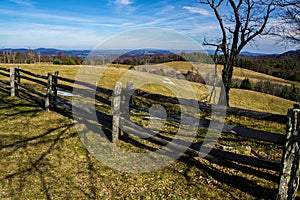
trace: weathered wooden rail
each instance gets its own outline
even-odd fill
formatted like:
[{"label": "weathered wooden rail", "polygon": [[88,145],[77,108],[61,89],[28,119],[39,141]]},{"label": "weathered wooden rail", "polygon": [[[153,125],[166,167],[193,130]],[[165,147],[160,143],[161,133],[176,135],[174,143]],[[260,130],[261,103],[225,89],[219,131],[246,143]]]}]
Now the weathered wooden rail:
[{"label": "weathered wooden rail", "polygon": [[[206,112],[210,112],[212,108],[210,104],[189,99],[179,99],[156,94],[151,94],[144,91],[133,88],[133,84],[129,82],[126,88],[122,88],[121,83],[117,83],[114,90],[103,88],[87,83],[59,76],[58,72],[50,73],[46,76],[34,73],[20,68],[10,67],[9,69],[0,67],[0,89],[9,92],[11,96],[23,96],[35,101],[47,110],[65,109],[69,111],[80,110],[86,119],[94,120],[89,113],[95,113],[97,118],[97,122],[108,129],[112,130],[112,142],[118,142],[121,129],[126,134],[138,136],[147,140],[176,149],[185,149],[185,154],[195,157],[199,156],[199,152],[200,148],[206,148],[197,143],[193,143],[186,149],[187,142],[180,140],[172,140],[164,135],[155,133],[148,129],[138,125],[130,120],[130,111],[132,110],[149,113],[149,107],[134,103],[133,99],[143,102],[151,101],[156,102],[187,106],[197,105],[196,109],[198,109]],[[288,111],[288,116],[260,112],[231,107],[226,109],[227,114],[247,117],[260,120],[287,124],[286,134],[278,134],[225,124],[221,132],[233,134],[246,138],[273,144],[283,149],[282,161],[271,160],[237,154],[218,149],[212,149],[205,158],[209,160],[219,159],[241,164],[275,171],[280,173],[277,199],[294,199],[298,188],[300,144],[300,110],[296,107]],[[59,90],[71,93],[76,90],[76,95],[92,97],[110,112],[104,112],[99,109],[88,108],[75,103],[70,99],[59,94]],[[211,121],[190,116],[188,120],[182,120],[181,115],[175,112],[167,111],[167,120],[180,124],[184,121],[188,122],[187,125],[192,126],[197,125],[197,128],[209,128]],[[224,112],[223,107],[216,107],[214,111]],[[34,87],[29,83],[33,83]],[[191,122],[198,122],[194,124]]]}]

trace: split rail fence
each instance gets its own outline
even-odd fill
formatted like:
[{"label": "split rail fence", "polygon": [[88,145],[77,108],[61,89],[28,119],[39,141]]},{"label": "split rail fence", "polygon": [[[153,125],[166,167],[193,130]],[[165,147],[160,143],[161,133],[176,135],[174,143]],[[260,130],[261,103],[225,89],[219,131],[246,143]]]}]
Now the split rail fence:
[{"label": "split rail fence", "polygon": [[[161,145],[170,145],[171,141],[159,134],[155,134],[130,120],[130,112],[131,110],[149,113],[149,108],[140,104],[136,104],[133,98],[149,101],[175,105],[182,104],[186,106],[198,105],[197,109],[204,111],[210,112],[212,108],[210,104],[193,100],[172,98],[156,94],[151,94],[141,90],[133,88],[133,84],[130,81],[124,89],[121,83],[117,83],[114,90],[99,87],[85,82],[77,81],[67,78],[59,76],[58,72],[48,74],[47,76],[33,73],[23,69],[14,67],[6,68],[0,67],[0,90],[9,92],[11,96],[21,96],[33,100],[47,110],[54,109],[52,110],[63,109],[71,112],[74,108],[87,113],[96,113],[98,123],[112,131],[112,142],[118,142],[120,133],[120,129],[125,133],[129,135],[141,136]],[[212,160],[216,159],[263,169],[271,170],[279,172],[278,189],[277,199],[295,199],[299,183],[300,137],[300,111],[299,106],[295,105],[294,109],[290,109],[287,116],[230,107],[226,111],[227,114],[247,117],[260,120],[286,124],[286,134],[278,134],[225,124],[222,132],[234,134],[246,138],[273,144],[283,149],[282,161],[271,160],[243,155],[241,155],[215,148],[211,150],[205,159]],[[99,105],[94,111],[89,108],[85,108],[75,103],[69,98],[62,95],[61,91],[71,94],[75,90],[78,95],[87,96],[92,96]],[[199,156],[199,152],[200,146],[196,144],[191,144],[185,152],[185,154],[195,157]],[[181,116],[167,111],[167,119],[174,122],[181,123]],[[197,128],[209,128],[210,120],[198,119]],[[182,148],[180,143],[177,142],[170,146],[173,148]],[[111,112],[105,112],[101,111],[102,106],[108,108]],[[123,114],[121,110],[128,110]],[[75,84],[84,88],[79,87],[75,88]],[[23,80],[27,80],[25,84]],[[30,81],[33,85],[29,84]]]}]

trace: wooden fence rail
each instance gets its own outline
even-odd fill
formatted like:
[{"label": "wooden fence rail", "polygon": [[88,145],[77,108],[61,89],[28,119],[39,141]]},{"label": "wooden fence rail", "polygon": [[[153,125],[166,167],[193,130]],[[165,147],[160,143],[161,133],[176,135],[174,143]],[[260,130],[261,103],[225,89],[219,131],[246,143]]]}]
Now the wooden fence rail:
[{"label": "wooden fence rail", "polygon": [[[179,104],[187,106],[195,105],[199,105],[199,109],[211,111],[212,109],[212,105],[208,103],[202,102],[196,100],[190,99],[180,99],[172,97],[168,97],[158,94],[150,94],[144,91],[138,89],[134,91],[133,96],[137,96],[142,97],[148,100],[150,99],[156,101],[160,102],[165,103]],[[264,112],[260,112],[256,111],[243,109],[239,108],[230,107],[226,109],[226,113],[230,115],[235,115],[248,117],[261,120],[270,121],[281,123],[285,123],[287,119],[285,115],[273,114]],[[218,112],[218,107],[214,106],[215,111]],[[221,110],[223,113],[223,109],[221,106]]]},{"label": "wooden fence rail", "polygon": [[72,83],[77,85],[78,86],[83,86],[88,88],[92,90],[95,90],[101,93],[106,94],[111,96],[113,93],[113,91],[105,88],[98,87],[89,83],[84,82],[77,80],[75,80],[67,78],[61,77],[57,75],[57,76],[54,77],[58,79],[56,80],[60,80],[66,82]]},{"label": "wooden fence rail", "polygon": [[[273,143],[279,146],[284,146],[284,141],[285,137],[284,135],[272,133],[265,131],[256,130],[248,128],[242,127],[233,126],[233,125],[224,124],[223,131],[225,133],[231,133],[247,138],[252,139],[256,139],[262,141]],[[209,128],[209,126],[211,122],[210,120],[194,118],[195,117],[188,117],[193,121],[198,120],[197,125],[198,123],[198,128]],[[187,121],[188,120],[181,120],[182,116],[176,114],[168,113],[166,120],[173,121],[179,123],[183,123]],[[125,107],[125,109],[141,111],[147,113],[149,113],[149,109],[132,104],[130,104],[129,108]],[[187,123],[186,125],[192,125],[191,123]],[[213,123],[218,124],[218,121]]]},{"label": "wooden fence rail", "polygon": [[10,77],[10,75],[6,73],[4,73],[0,71],[0,75],[8,77]]},{"label": "wooden fence rail", "polygon": [[0,76],[2,76],[0,80],[0,89],[4,90],[5,91],[10,93],[10,69],[6,68],[4,68],[0,67]]},{"label": "wooden fence rail", "polygon": [[[142,138],[146,138],[155,143],[177,149],[185,149],[185,154],[195,157],[199,156],[200,149],[207,148],[198,143],[193,143],[186,148],[187,142],[182,140],[174,140],[138,125],[130,120],[130,111],[133,110],[146,113],[149,113],[149,108],[141,103],[151,100],[155,102],[186,106],[199,105],[196,109],[204,110],[210,112],[214,106],[214,111],[224,111],[223,107],[219,107],[206,103],[190,99],[179,99],[156,94],[151,94],[144,91],[133,88],[133,84],[129,82],[124,90],[121,83],[117,83],[114,90],[103,88],[87,83],[59,76],[58,72],[50,73],[46,76],[34,73],[20,68],[10,67],[9,69],[0,67],[0,89],[10,89],[11,96],[24,96],[36,102],[42,106],[47,110],[61,108],[75,113],[80,113],[85,119],[94,120],[103,126],[112,130],[112,142],[116,143],[119,139],[120,129],[127,134],[135,135]],[[299,142],[300,134],[300,109],[294,109],[290,110],[288,116],[266,113],[230,107],[226,109],[227,114],[247,117],[255,119],[280,123],[287,123],[287,131],[286,135],[273,133],[225,124],[222,131],[224,133],[234,134],[246,138],[271,143],[283,148],[284,150],[281,161],[271,160],[242,155],[237,154],[218,149],[211,149],[205,159],[215,158],[230,161],[241,164],[280,172],[280,179],[277,199],[294,199],[298,186],[299,164],[300,146]],[[71,93],[75,95],[92,98],[96,101],[103,105],[109,106],[110,112],[106,113],[95,108],[90,108],[77,104],[70,99],[60,95],[60,90]],[[198,126],[195,128],[203,128],[207,129],[212,121],[191,116],[184,120],[178,113],[167,110],[167,120],[180,124],[184,121],[190,126]],[[36,84],[39,90],[25,83],[22,80]],[[90,113],[95,113],[96,119],[92,118]],[[136,105],[137,100],[142,102]],[[190,122],[198,122],[194,124]]]}]

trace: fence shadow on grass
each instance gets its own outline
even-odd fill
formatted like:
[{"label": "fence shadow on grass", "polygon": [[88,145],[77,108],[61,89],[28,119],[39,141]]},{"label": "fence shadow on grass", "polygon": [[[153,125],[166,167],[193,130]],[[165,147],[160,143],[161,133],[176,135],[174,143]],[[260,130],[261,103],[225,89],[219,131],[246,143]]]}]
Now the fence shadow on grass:
[{"label": "fence shadow on grass", "polygon": [[[260,185],[259,181],[250,180],[240,175],[233,175],[220,170],[212,165],[212,163],[219,165],[221,168],[224,167],[237,171],[244,173],[242,174],[253,176],[264,179],[277,184],[279,180],[278,174],[273,171],[263,170],[257,168],[244,165],[238,163],[223,159],[222,157],[217,157],[211,158],[209,157],[205,158],[211,162],[208,166],[199,161],[192,157],[188,157],[185,155],[178,159],[178,161],[183,162],[187,164],[191,167],[194,166],[204,170],[211,177],[212,177],[219,182],[223,183],[233,188],[235,188],[248,194],[259,199],[276,199],[277,189],[268,188]],[[130,136],[125,133],[120,139],[124,142],[129,143],[133,145],[138,148],[148,151],[154,151],[158,149],[149,146],[144,144],[134,138]],[[164,139],[169,142],[172,139],[161,135],[159,137]],[[161,145],[159,142],[156,142],[150,138],[146,139],[156,144]],[[190,146],[201,146],[202,143],[194,143]],[[236,142],[241,142],[237,138]],[[232,197],[234,200],[234,193]],[[164,133],[161,130],[160,133]],[[224,186],[223,190],[226,190]]]},{"label": "fence shadow on grass", "polygon": [[[0,135],[3,141],[0,146],[1,158],[1,168],[0,184],[2,193],[0,197],[7,198],[22,198],[24,194],[28,193],[28,187],[38,187],[41,193],[39,197],[46,199],[52,199],[57,197],[64,198],[71,198],[74,193],[78,197],[89,199],[100,198],[98,180],[100,176],[97,168],[99,164],[82,146],[80,155],[83,162],[76,161],[77,157],[63,153],[61,143],[78,138],[76,130],[73,123],[68,123],[63,125],[49,128],[38,132],[38,134],[29,136],[23,135]],[[276,190],[265,188],[252,181],[237,175],[231,175],[211,166],[208,166],[190,157],[183,156],[178,160],[187,164],[189,168],[195,167],[199,168],[216,180],[229,186],[249,194],[257,198],[272,199],[276,196]],[[74,179],[78,174],[71,174],[58,170],[58,174],[48,172],[57,168],[57,163],[51,163],[51,159],[68,160],[76,166],[71,166],[80,172],[80,165],[85,176],[84,180],[77,180],[72,183],[68,183],[68,179]],[[31,104],[24,103],[18,104],[14,104],[5,99],[1,99],[3,104],[9,104],[3,106],[3,110],[13,108],[17,110],[12,113],[4,117],[13,117],[18,116],[18,112],[29,117],[34,117],[33,113],[37,113],[42,111]],[[265,173],[233,163],[223,162],[222,165],[231,167],[261,177],[268,178],[268,180],[275,181],[274,177]],[[156,149],[143,144],[125,135],[121,139],[140,148],[151,151],[157,150]],[[191,180],[186,176],[187,182],[197,188],[197,184],[202,184]],[[37,179],[38,184],[30,186],[28,186],[30,178]],[[63,189],[60,191],[52,190],[53,184],[57,184]],[[104,133],[111,140],[111,132],[105,128]],[[23,112],[27,106],[31,106],[32,112]],[[232,195],[232,199],[236,198],[231,191],[226,191]],[[20,167],[12,168],[15,162]],[[219,185],[220,189],[226,190],[228,189]],[[36,197],[34,192],[30,198]],[[77,186],[84,183],[84,187]],[[48,180],[53,178],[53,182]],[[30,156],[33,152],[34,156]],[[55,154],[53,152],[60,152]],[[73,144],[78,145],[79,143]],[[68,192],[63,192],[69,190]]]},{"label": "fence shadow on grass", "polygon": [[[8,182],[7,188],[11,188],[11,191],[9,191],[9,197],[15,197],[21,194],[24,190],[26,183],[26,179],[32,175],[38,173],[39,179],[41,180],[41,184],[43,188],[42,191],[46,196],[47,199],[51,199],[48,190],[46,186],[45,178],[43,173],[43,169],[46,165],[46,158],[51,152],[55,150],[55,147],[61,138],[65,135],[67,130],[73,125],[71,124],[59,127],[51,129],[43,133],[41,133],[35,136],[27,137],[24,136],[20,138],[18,135],[8,136],[5,141],[14,141],[10,143],[1,144],[0,148],[1,156],[1,160],[4,161],[7,167],[7,173],[0,177],[0,183]],[[18,159],[21,152],[28,154],[27,159],[21,156],[20,160],[9,160],[5,161],[9,157],[14,157]],[[30,153],[32,148],[35,149],[35,154],[38,154],[34,158],[30,158]],[[16,161],[19,165],[17,169],[9,168],[11,164],[15,163]],[[71,134],[63,139],[66,139],[77,136],[76,134]],[[59,133],[52,136],[49,136],[52,134],[59,130]],[[13,185],[16,180],[20,179],[18,184]],[[8,192],[4,190],[3,193]],[[6,167],[3,164],[2,167]],[[38,187],[36,184],[34,187]],[[2,138],[4,136],[0,136]],[[18,185],[17,189],[16,185]]]},{"label": "fence shadow on grass", "polygon": [[[244,177],[242,177],[238,175],[234,175],[227,173],[224,172],[211,165],[203,164],[200,162],[192,158],[183,156],[178,160],[189,164],[189,166],[195,166],[200,168],[204,170],[208,175],[223,184],[218,185],[218,187],[222,187],[219,189],[228,190],[222,185],[224,184],[233,188],[235,188],[239,190],[249,194],[254,197],[258,199],[276,199],[277,189],[273,189],[267,188],[261,186],[255,182]],[[237,164],[223,163],[221,162],[222,165],[228,167],[232,168],[232,169],[241,170],[241,167],[233,166]],[[232,195],[232,199],[240,199],[233,195],[235,195],[236,194],[230,194]],[[270,176],[269,174],[265,174],[265,175]],[[220,162],[217,163],[220,164]],[[230,193],[229,190],[228,193]]]},{"label": "fence shadow on grass", "polygon": [[[27,103],[23,101],[10,101],[10,97],[6,97],[0,96],[0,117],[3,124],[8,123],[7,127],[4,126],[0,132],[0,187],[0,198],[6,199],[7,198],[26,198],[30,199],[35,198],[52,199],[53,194],[49,190],[49,185],[47,181],[51,175],[46,171],[56,168],[49,163],[49,157],[54,152],[59,150],[59,144],[64,141],[77,137],[77,132],[71,130],[74,124],[72,123],[65,123],[61,125],[51,127],[51,119],[46,119],[45,124],[42,122],[42,127],[39,125],[30,124],[30,120],[37,116],[41,112],[46,112],[37,106],[31,103]],[[26,123],[23,128],[20,124],[25,122],[18,121],[17,117],[21,117],[25,120],[29,121],[28,125],[39,130],[24,130],[26,127]],[[30,190],[35,190],[37,187],[42,196],[36,197],[37,193],[30,195]],[[9,120],[18,122],[18,123],[10,124]],[[68,155],[59,154],[57,155],[64,157]],[[32,182],[33,180],[39,183],[38,185]],[[55,178],[56,174],[51,178]]]},{"label": "fence shadow on grass", "polygon": [[[32,176],[38,178],[39,182],[38,186],[43,194],[42,198],[51,199],[56,195],[51,188],[53,183],[49,183],[48,179],[69,179],[73,179],[76,174],[51,174],[47,173],[57,167],[49,161],[49,157],[55,152],[60,151],[60,144],[79,137],[78,136],[73,123],[67,123],[62,125],[48,128],[44,130],[40,130],[37,134],[28,136],[25,131],[24,134],[0,135],[1,139],[0,148],[2,164],[1,171],[6,171],[1,173],[0,180],[2,193],[0,197],[17,197],[21,198],[28,188],[28,183],[27,179]],[[220,182],[249,194],[257,198],[270,199],[274,199],[276,195],[277,190],[262,187],[253,181],[237,175],[233,175],[223,172],[212,165],[208,166],[190,157],[183,156],[178,160],[187,164],[190,168],[194,166],[203,170],[211,177]],[[99,197],[98,188],[96,181],[100,172],[96,172],[95,159],[82,146],[81,156],[84,161],[85,174],[89,177],[85,179],[86,187],[82,188],[74,184],[70,184],[71,193],[79,193],[86,198],[95,198]],[[15,118],[19,116],[25,116],[29,119],[36,116],[40,112],[45,112],[40,108],[31,103],[27,103],[23,101],[12,101],[8,98],[0,98],[0,109],[14,110],[4,114],[0,118]],[[216,163],[223,166],[240,171],[246,174],[254,175],[258,177],[266,179],[273,182],[277,182],[278,177],[268,173],[232,162],[219,160]],[[125,142],[133,145],[144,150],[155,151],[156,149],[146,145],[125,134],[121,139]],[[54,158],[72,160],[72,156],[62,153],[57,153]],[[72,118],[72,114],[70,111],[58,108],[56,112]],[[110,130],[104,128],[104,133],[108,140],[112,139]],[[185,176],[189,184],[197,185],[197,183],[189,181],[189,177]],[[67,181],[62,180],[60,185],[64,188]],[[66,195],[62,197],[68,198],[68,194],[63,194],[63,189],[59,195]],[[20,166],[11,168],[12,162]],[[69,162],[78,164],[77,160]],[[228,190],[223,186],[222,190]],[[30,154],[36,154],[31,157]],[[234,193],[231,198],[234,199]],[[34,153],[33,151],[28,149],[34,149]],[[82,182],[82,179],[77,182]],[[77,166],[72,167],[77,168]]]}]

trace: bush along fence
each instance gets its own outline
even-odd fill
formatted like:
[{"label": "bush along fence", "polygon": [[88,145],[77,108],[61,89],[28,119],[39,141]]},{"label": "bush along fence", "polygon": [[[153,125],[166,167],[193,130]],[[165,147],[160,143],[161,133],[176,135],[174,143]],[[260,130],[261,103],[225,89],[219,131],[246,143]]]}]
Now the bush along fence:
[{"label": "bush along fence", "polygon": [[[135,123],[130,119],[131,111],[136,111],[149,113],[149,107],[140,102],[154,102],[165,103],[169,105],[182,105],[189,106],[197,104],[199,109],[202,111],[210,112],[212,108],[210,104],[193,100],[174,98],[156,94],[151,94],[141,90],[135,89],[132,83],[128,82],[126,87],[122,89],[122,84],[118,82],[113,90],[103,88],[87,83],[59,76],[59,72],[50,73],[46,76],[34,73],[20,68],[10,67],[9,69],[0,67],[0,90],[8,92],[12,96],[20,96],[34,101],[40,105],[46,110],[63,110],[71,112],[74,108],[86,113],[85,118],[92,120],[96,120],[88,116],[90,112],[96,113],[98,123],[112,132],[112,142],[117,143],[121,134],[119,130],[128,135],[141,136],[157,144],[169,146],[173,141],[159,133],[155,133]],[[286,134],[284,135],[225,124],[222,132],[231,134],[257,141],[275,145],[283,149],[282,160],[271,160],[244,155],[236,154],[236,153],[213,148],[204,159],[221,163],[230,163],[237,166],[244,166],[238,169],[250,169],[249,165],[256,175],[263,174],[256,168],[271,170],[279,173],[277,200],[291,199],[295,199],[299,183],[300,141],[300,109],[296,104],[294,108],[289,110],[287,116],[230,107],[226,109],[227,114],[246,117],[261,120],[279,123],[286,123]],[[95,109],[87,108],[73,102],[70,97],[75,90],[80,95],[93,97],[96,105]],[[185,154],[195,157],[199,156],[200,145],[193,142],[185,152]],[[177,113],[171,112],[172,109],[167,109],[167,120],[177,123],[182,123],[181,116]],[[196,128],[209,128],[210,121],[205,119],[193,118],[199,121]],[[184,141],[180,141],[171,145],[171,147],[180,149]],[[120,112],[123,110],[127,112]]]}]

